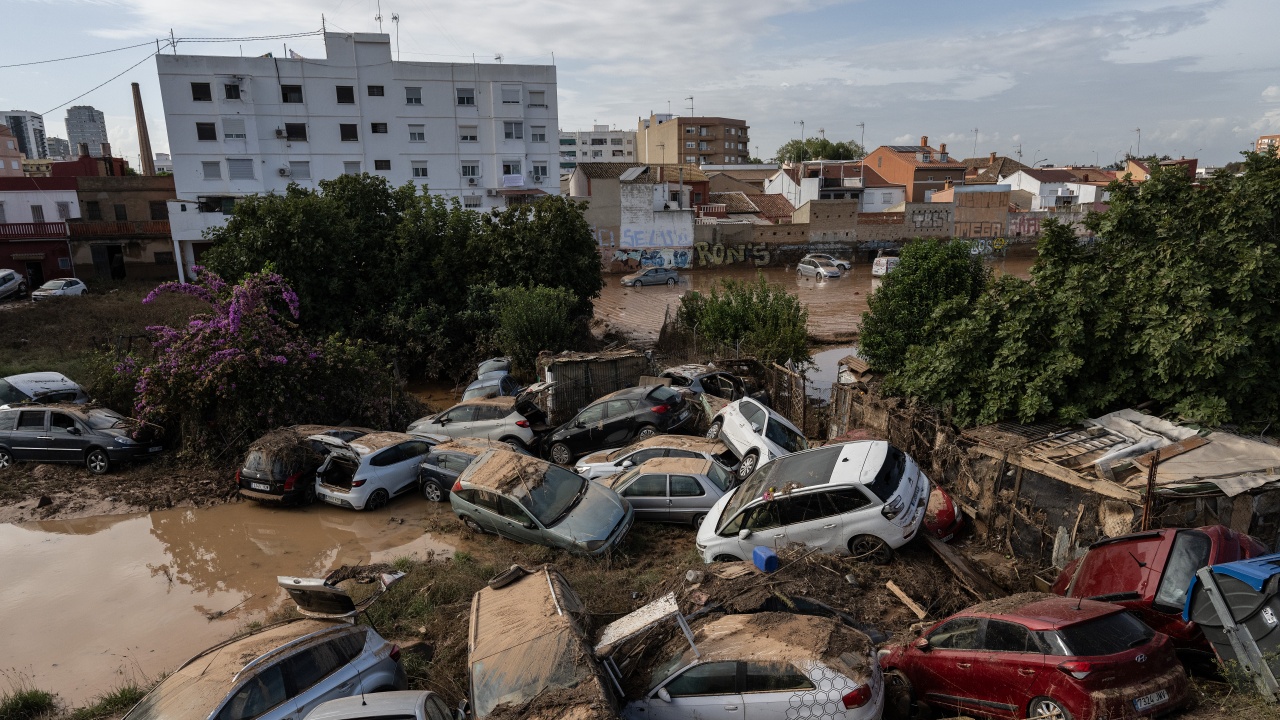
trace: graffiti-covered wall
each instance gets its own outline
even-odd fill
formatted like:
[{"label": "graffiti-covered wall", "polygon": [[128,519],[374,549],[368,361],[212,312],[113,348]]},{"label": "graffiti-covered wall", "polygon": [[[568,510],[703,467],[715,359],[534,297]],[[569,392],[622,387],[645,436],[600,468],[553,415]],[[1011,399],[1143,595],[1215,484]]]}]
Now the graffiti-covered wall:
[{"label": "graffiti-covered wall", "polygon": [[902,230],[910,237],[950,237],[953,232],[954,208],[950,203],[908,203],[903,214]]}]

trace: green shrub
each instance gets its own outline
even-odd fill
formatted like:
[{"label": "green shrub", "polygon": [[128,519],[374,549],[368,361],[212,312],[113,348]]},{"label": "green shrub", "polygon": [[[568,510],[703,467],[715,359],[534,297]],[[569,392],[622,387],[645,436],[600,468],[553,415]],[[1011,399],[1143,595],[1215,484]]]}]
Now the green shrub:
[{"label": "green shrub", "polygon": [[761,272],[754,282],[725,279],[714,283],[706,295],[696,291],[685,293],[676,317],[700,336],[736,349],[745,354],[754,355],[763,362],[805,362],[809,360],[807,328],[808,310],[798,297],[775,285],[769,284]]},{"label": "green shrub", "polygon": [[532,369],[538,353],[543,350],[555,352],[568,348],[579,334],[581,323],[577,313],[577,301],[573,294],[563,289],[537,286],[530,288],[502,288],[495,292],[494,314],[496,322],[494,343],[503,353],[512,358],[516,366],[524,370]]}]

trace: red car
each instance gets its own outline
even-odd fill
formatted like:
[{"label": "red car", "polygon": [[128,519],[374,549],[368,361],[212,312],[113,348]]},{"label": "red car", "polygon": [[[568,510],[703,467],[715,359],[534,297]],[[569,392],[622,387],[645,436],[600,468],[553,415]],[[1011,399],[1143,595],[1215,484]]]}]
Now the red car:
[{"label": "red car", "polygon": [[950,542],[964,525],[964,515],[962,510],[950,495],[940,486],[934,485],[931,491],[923,523],[927,531],[943,542]]},{"label": "red car", "polygon": [[1187,590],[1196,571],[1204,566],[1257,557],[1268,552],[1256,539],[1219,525],[1196,529],[1165,529],[1131,534],[1103,540],[1092,545],[1084,556],[1068,564],[1051,589],[1056,594],[1074,598],[1079,597],[1118,604],[1130,609],[1152,628],[1170,636],[1179,652],[1187,654],[1187,660],[1197,660],[1195,653],[1212,653],[1198,626],[1182,619]]},{"label": "red car", "polygon": [[1152,630],[1120,606],[1096,601],[1067,599],[1040,593],[1027,593],[978,605],[941,621],[911,643],[891,647],[880,657],[889,683],[904,685],[910,697],[942,711],[998,718],[1036,718],[1040,720],[1095,720],[1152,715],[1175,709],[1187,700],[1188,680],[1167,636]]}]

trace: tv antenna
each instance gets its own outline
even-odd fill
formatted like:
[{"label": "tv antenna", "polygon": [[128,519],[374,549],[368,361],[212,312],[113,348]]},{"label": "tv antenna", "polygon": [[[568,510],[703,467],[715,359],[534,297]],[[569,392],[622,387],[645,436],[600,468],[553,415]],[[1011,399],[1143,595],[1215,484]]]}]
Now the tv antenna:
[{"label": "tv antenna", "polygon": [[689,96],[684,98],[690,102],[689,110],[690,108],[690,117],[695,117],[694,108],[693,96]]},{"label": "tv antenna", "polygon": [[975,137],[974,148],[972,157],[977,157],[977,147],[979,139],[979,130],[976,126],[973,130]]},{"label": "tv antenna", "polygon": [[398,63],[400,61],[399,42],[399,23],[400,19],[398,13],[392,13],[391,20],[395,26],[396,44],[396,59]]},{"label": "tv antenna", "polygon": [[1021,143],[1016,145],[1016,154],[1020,162],[1023,155],[1022,151],[1022,147]]},{"label": "tv antenna", "polygon": [[380,0],[378,0],[377,5],[377,14],[375,15],[375,19],[379,26],[379,33],[382,33],[383,28],[382,27],[383,16],[382,15],[380,5]]},{"label": "tv antenna", "polygon": [[503,63],[504,57],[503,53],[496,53],[494,56],[494,60],[500,64]]}]

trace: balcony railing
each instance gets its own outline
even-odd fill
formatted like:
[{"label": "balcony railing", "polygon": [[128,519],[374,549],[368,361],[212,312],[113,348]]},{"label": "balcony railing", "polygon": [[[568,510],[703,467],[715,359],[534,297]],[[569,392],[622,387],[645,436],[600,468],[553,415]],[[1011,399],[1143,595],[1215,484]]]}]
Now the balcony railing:
[{"label": "balcony railing", "polygon": [[71,238],[126,237],[149,236],[171,236],[169,220],[149,220],[147,221],[79,221],[68,223]]},{"label": "balcony railing", "polygon": [[67,236],[67,222],[40,222],[38,223],[6,223],[0,224],[0,240],[59,238]]}]

